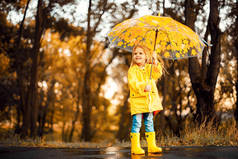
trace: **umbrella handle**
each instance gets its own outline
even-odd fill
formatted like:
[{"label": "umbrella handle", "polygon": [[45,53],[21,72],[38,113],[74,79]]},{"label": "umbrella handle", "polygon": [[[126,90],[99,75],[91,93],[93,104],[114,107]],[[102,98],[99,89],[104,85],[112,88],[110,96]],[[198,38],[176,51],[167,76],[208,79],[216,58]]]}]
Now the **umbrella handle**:
[{"label": "umbrella handle", "polygon": [[153,51],[157,50],[156,49],[156,40],[157,42],[158,29],[156,29],[155,32],[155,37],[154,50]]},{"label": "umbrella handle", "polygon": [[151,81],[152,77],[152,72],[153,60],[153,56],[152,58],[152,62],[150,72],[150,78],[149,78]]},{"label": "umbrella handle", "polygon": [[[155,52],[156,48],[156,44],[158,32],[158,29],[156,29],[155,32],[155,37],[154,48],[153,52]],[[150,73],[150,78],[149,78],[151,81],[152,77],[152,70],[153,62],[153,58],[152,56],[152,61]]]}]

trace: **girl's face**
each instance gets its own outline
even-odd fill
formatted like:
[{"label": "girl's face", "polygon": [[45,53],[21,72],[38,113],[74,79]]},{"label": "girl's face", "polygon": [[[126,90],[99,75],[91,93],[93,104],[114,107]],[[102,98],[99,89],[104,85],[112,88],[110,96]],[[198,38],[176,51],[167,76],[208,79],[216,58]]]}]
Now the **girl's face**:
[{"label": "girl's face", "polygon": [[146,57],[145,53],[143,49],[139,47],[137,47],[134,51],[133,55],[133,59],[134,63],[138,65],[139,66],[144,66],[146,61]]}]

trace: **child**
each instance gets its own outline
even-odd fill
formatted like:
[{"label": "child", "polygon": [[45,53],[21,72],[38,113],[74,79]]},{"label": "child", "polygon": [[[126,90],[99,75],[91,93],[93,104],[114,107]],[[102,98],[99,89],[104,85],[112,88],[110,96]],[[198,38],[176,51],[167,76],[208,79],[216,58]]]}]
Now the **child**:
[{"label": "child", "polygon": [[130,91],[130,101],[132,120],[132,126],[130,135],[131,141],[131,154],[145,154],[145,151],[141,148],[140,143],[140,130],[141,126],[142,118],[144,118],[145,130],[145,134],[148,145],[148,153],[156,153],[163,152],[161,148],[156,146],[155,135],[153,120],[153,112],[163,110],[162,106],[161,101],[158,95],[158,92],[155,81],[162,76],[162,63],[158,63],[157,58],[155,54],[152,55],[154,61],[152,65],[152,74],[150,80],[151,65],[149,62],[149,56],[151,55],[150,51],[146,46],[138,45],[133,48],[132,57],[132,62],[128,72],[128,83]]}]

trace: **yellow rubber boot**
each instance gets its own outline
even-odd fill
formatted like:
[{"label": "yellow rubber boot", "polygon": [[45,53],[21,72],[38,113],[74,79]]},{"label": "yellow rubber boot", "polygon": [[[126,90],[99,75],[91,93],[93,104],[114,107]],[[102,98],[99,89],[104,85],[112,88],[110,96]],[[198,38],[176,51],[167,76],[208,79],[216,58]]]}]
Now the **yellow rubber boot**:
[{"label": "yellow rubber boot", "polygon": [[148,153],[161,153],[162,152],[162,148],[156,146],[155,136],[155,132],[146,132],[145,134],[148,145]]},{"label": "yellow rubber boot", "polygon": [[131,153],[134,154],[141,155],[145,154],[145,151],[141,148],[140,143],[140,133],[130,133],[131,145]]}]

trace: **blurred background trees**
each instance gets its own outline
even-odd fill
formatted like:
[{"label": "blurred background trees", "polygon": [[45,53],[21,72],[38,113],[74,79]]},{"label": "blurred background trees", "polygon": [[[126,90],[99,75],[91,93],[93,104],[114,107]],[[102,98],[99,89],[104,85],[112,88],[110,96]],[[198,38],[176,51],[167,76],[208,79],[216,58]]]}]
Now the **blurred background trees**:
[{"label": "blurred background trees", "polygon": [[125,51],[110,47],[106,35],[110,28],[123,20],[141,15],[146,8],[149,14],[169,16],[189,26],[207,41],[214,46],[205,48],[202,57],[173,61],[164,59],[167,71],[157,83],[158,89],[163,101],[164,110],[155,116],[155,128],[157,132],[164,135],[181,136],[186,125],[199,125],[205,122],[213,121],[218,129],[226,120],[238,121],[237,92],[237,84],[238,20],[237,15],[238,1],[231,0],[227,1],[195,1],[191,0],[177,1],[139,1],[135,0],[118,2],[109,0],[86,1],[74,0],[61,1],[49,0],[16,0],[12,1],[2,0],[0,4],[0,131],[18,134],[22,137],[45,137],[50,140],[60,140],[68,142],[84,140],[85,141],[118,140],[123,141],[129,139],[130,125],[129,90],[127,84],[127,72],[130,65],[131,54]]}]

